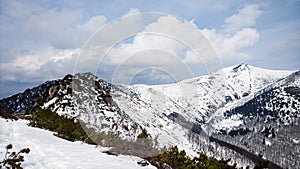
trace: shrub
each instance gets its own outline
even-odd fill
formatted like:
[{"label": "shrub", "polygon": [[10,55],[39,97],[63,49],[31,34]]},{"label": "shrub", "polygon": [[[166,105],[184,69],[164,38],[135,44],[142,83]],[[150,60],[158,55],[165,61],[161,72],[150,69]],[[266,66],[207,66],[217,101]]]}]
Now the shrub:
[{"label": "shrub", "polygon": [[10,169],[8,168],[17,169],[22,169],[21,165],[24,160],[24,155],[22,154],[27,154],[31,151],[29,150],[31,149],[27,148],[22,149],[18,152],[12,151],[13,152],[9,151],[13,148],[12,144],[10,144],[6,146],[6,151],[4,159],[0,162],[0,168],[4,167],[5,168]]},{"label": "shrub", "polygon": [[259,161],[254,168],[255,169],[262,169],[269,168],[269,161]]},{"label": "shrub", "polygon": [[138,139],[147,138],[148,138],[148,135],[146,130],[144,128],[141,133],[137,136]]},{"label": "shrub", "polygon": [[116,133],[110,132],[107,133],[103,132],[99,132],[92,128],[88,128],[83,125],[81,125],[79,121],[74,118],[69,118],[65,116],[60,116],[56,113],[48,109],[44,109],[36,108],[32,113],[32,115],[29,126],[37,127],[42,129],[46,129],[57,133],[53,134],[61,138],[71,141],[82,141],[89,144],[93,144],[96,145],[96,143],[103,143],[100,145],[106,146],[110,146],[114,145],[114,140],[118,140],[118,137]]},{"label": "shrub", "polygon": [[171,147],[168,149],[163,153],[154,157],[145,158],[153,165],[160,169],[166,168],[179,169],[236,169],[236,164],[232,165],[228,164],[230,160],[230,159],[226,160],[222,159],[218,160],[214,158],[209,158],[206,154],[202,153],[197,157],[195,157],[192,159],[185,154],[187,153],[183,150],[179,151],[177,146],[173,146],[175,147]]},{"label": "shrub", "polygon": [[29,125],[40,128],[45,129],[56,132],[56,136],[66,139],[70,141],[84,141],[92,144],[96,144],[91,140],[89,138],[89,137],[84,130],[81,125],[77,120],[76,123],[74,118],[68,118],[64,116],[60,116],[56,113],[48,109],[44,110],[45,109],[35,109],[32,115],[32,117],[31,121]]}]

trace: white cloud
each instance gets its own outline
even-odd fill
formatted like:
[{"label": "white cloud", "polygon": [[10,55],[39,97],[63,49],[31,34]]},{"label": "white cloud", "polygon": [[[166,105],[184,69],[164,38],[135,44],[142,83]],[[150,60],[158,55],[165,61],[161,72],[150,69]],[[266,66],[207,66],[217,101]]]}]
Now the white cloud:
[{"label": "white cloud", "polygon": [[[251,57],[247,54],[240,51],[245,48],[254,45],[258,41],[260,37],[259,32],[254,28],[250,27],[255,26],[256,20],[262,13],[261,9],[265,4],[248,4],[237,10],[237,12],[231,16],[225,19],[225,24],[223,25],[224,29],[222,31],[218,31],[215,29],[203,29],[202,31],[214,47],[217,52],[221,58],[223,62],[228,61],[237,63],[242,60],[246,58]],[[184,60],[187,63],[198,63],[199,61],[197,57],[190,51],[188,51]]]},{"label": "white cloud", "polygon": [[[128,64],[124,67],[131,68],[127,72],[129,77],[145,66],[155,66],[167,70],[171,70],[177,73],[186,68],[186,63],[191,64],[199,63],[198,57],[200,57],[205,63],[215,65],[217,58],[206,38],[207,37],[222,58],[236,58],[245,55],[238,50],[253,45],[259,38],[259,34],[254,28],[244,28],[231,34],[219,32],[214,29],[209,30],[207,29],[201,30],[192,22],[183,21],[173,16],[163,16],[146,22],[138,9],[131,9],[128,13],[123,16],[114,26],[108,27],[102,32],[100,31],[102,38],[98,38],[96,33],[92,45],[81,57],[77,65],[83,67],[82,71],[91,71],[98,66],[101,51],[97,50],[89,52],[89,50],[99,47],[94,45],[100,45],[102,52],[107,50],[113,44],[117,42],[122,35],[131,35],[132,32],[141,32],[132,38],[132,42],[128,43],[122,43],[112,48],[108,56],[104,59],[105,65],[117,66],[121,64]],[[35,77],[47,74],[51,77],[55,74],[70,72],[75,65],[74,58],[79,55],[79,48],[91,34],[105,24],[107,20],[105,16],[98,15],[83,21],[83,14],[81,10],[73,10],[64,8],[60,10],[55,9],[47,10],[42,13],[30,16],[24,23],[26,32],[34,39],[50,41],[51,45],[41,49],[32,49],[29,53],[11,61],[0,65],[1,71],[10,74],[15,73],[17,78],[9,78],[14,79],[23,78],[22,73],[28,72],[26,77]],[[236,18],[247,11],[251,11],[253,7],[245,6],[236,14],[229,18]],[[202,55],[196,57],[189,49],[199,52]],[[227,19],[226,24],[233,24],[236,19]],[[182,66],[182,69],[174,69],[178,65]],[[26,62],[18,63],[22,60]],[[217,67],[208,72],[219,68]],[[242,24],[246,26],[250,24]],[[143,54],[144,56],[138,57]],[[158,51],[161,51],[159,55]]]},{"label": "white cloud", "polygon": [[45,48],[38,51],[32,52],[29,54],[18,57],[13,60],[9,62],[0,64],[1,80],[10,81],[18,81],[45,80],[49,80],[49,78],[57,77],[59,75],[64,74],[67,72],[71,72],[74,70],[75,62],[74,62],[80,51],[79,49],[73,49],[61,50],[51,47],[49,48]]},{"label": "white cloud", "polygon": [[[133,39],[132,43],[128,43],[122,44],[112,49],[109,56],[107,62],[110,64],[119,64],[125,59],[136,53],[146,50],[152,49],[156,49],[168,52],[176,57],[180,57],[182,50],[188,47],[194,46],[203,39],[195,39],[195,35],[199,34],[199,30],[194,24],[180,20],[173,16],[161,16],[157,21],[146,26],[144,30],[136,36]],[[148,60],[144,60],[145,62],[154,61],[158,63],[161,62],[161,59],[154,59],[150,57]],[[184,44],[181,42],[190,42],[193,44]],[[186,45],[192,45],[190,46],[184,46]]]},{"label": "white cloud", "polygon": [[138,71],[149,67],[154,68],[162,69],[168,71],[173,71],[171,73],[175,73],[178,79],[176,80],[182,80],[186,76],[190,77],[191,73],[186,69],[188,67],[182,61],[179,57],[181,51],[186,47],[179,41],[184,39],[183,36],[189,36],[189,33],[196,30],[195,25],[180,20],[173,16],[161,16],[157,21],[150,24],[145,27],[143,31],[138,34],[133,38],[132,43],[124,43],[114,47],[104,61],[107,65],[119,65],[124,70],[128,70],[117,76],[117,79],[121,82],[129,82],[125,79],[135,76]]},{"label": "white cloud", "polygon": [[36,2],[34,3],[18,1],[3,1],[1,4],[1,10],[3,9],[0,16],[0,35],[5,42],[1,48],[0,79],[5,80],[26,81],[47,80],[50,78],[56,78],[68,72],[73,72],[75,64],[75,58],[79,55],[80,49],[90,36],[107,22],[107,18],[105,16],[99,15],[88,17],[86,15],[82,9],[60,8],[46,8]]},{"label": "white cloud", "polygon": [[141,13],[139,9],[135,8],[132,8],[127,12],[128,13],[122,16],[123,18],[127,16],[134,15],[140,15]]},{"label": "white cloud", "polygon": [[[133,42],[134,43],[124,43],[119,45],[112,49],[112,50],[108,56],[106,62],[109,64],[117,65],[121,63],[124,60],[139,52],[140,52],[153,49],[158,49],[163,51],[167,51],[169,53],[175,56],[177,56],[177,52],[180,48],[184,47],[179,43],[173,39],[171,39],[165,36],[156,34],[145,34],[141,33],[134,37]],[[160,60],[156,60],[150,57],[146,60],[143,61],[145,62],[160,62]]]},{"label": "white cloud", "polygon": [[[150,49],[158,49],[166,51],[180,58],[181,52],[187,47],[181,42],[187,39],[187,41],[192,42],[191,46],[198,47],[198,45],[203,45],[207,41],[204,39],[199,39],[195,38],[200,31],[203,33],[216,50],[216,51],[223,60],[230,59],[239,59],[242,57],[247,57],[247,54],[241,52],[242,49],[253,45],[259,40],[259,34],[256,29],[250,28],[244,28],[232,34],[223,33],[213,29],[206,29],[200,30],[192,23],[182,21],[173,16],[164,16],[159,18],[157,22],[149,24],[141,33],[135,36],[132,43],[125,43],[113,48],[109,56],[106,61],[107,63],[116,65],[122,63],[123,60],[137,52]],[[200,61],[191,50],[188,49],[183,61],[189,64],[199,64]],[[200,56],[201,61],[208,62],[209,60],[209,56]],[[144,62],[149,62],[150,59],[154,60],[159,63],[161,61],[150,58]],[[180,39],[172,39],[172,37],[176,37]],[[199,54],[205,54],[205,50],[203,52]],[[147,34],[149,33],[155,33],[153,34]]]},{"label": "white cloud", "polygon": [[[194,23],[180,20],[173,16],[162,16],[157,21],[146,26],[144,30],[141,33],[134,37],[131,43],[124,43],[114,47],[104,61],[107,65],[120,65],[129,64],[126,60],[130,60],[130,64],[126,66],[131,68],[127,72],[122,74],[122,76],[132,76],[129,71],[134,69],[134,67],[141,69],[142,66],[149,65],[162,65],[166,63],[170,67],[178,66],[168,60],[164,60],[163,55],[154,54],[150,54],[145,57],[147,49],[151,53],[151,49],[161,50],[161,53],[167,52],[173,55],[174,59],[180,59],[183,65],[188,64],[205,64],[206,68],[211,69],[206,71],[211,72],[218,68],[210,68],[211,64],[215,64],[218,63],[218,57],[214,55],[214,49],[218,53],[222,60],[230,60],[236,62],[250,56],[240,51],[245,48],[253,45],[259,40],[259,34],[256,29],[250,28],[244,28],[231,34],[220,32],[214,29],[206,29],[200,30]],[[196,52],[199,51],[200,56],[196,56],[194,52]],[[209,42],[212,44],[213,48],[207,44]],[[139,58],[137,53],[141,53]],[[187,44],[183,44],[183,42],[188,42]]]},{"label": "white cloud", "polygon": [[42,63],[34,56],[28,55],[24,55],[26,56],[19,57],[12,61],[8,63],[3,63],[0,68],[3,70],[8,70],[12,69],[13,70],[17,69],[21,69],[25,71],[30,71],[39,69],[42,65]]},{"label": "white cloud", "polygon": [[70,50],[72,49],[62,50],[57,50],[56,48],[55,52],[56,53],[52,55],[50,60],[54,62],[59,62],[69,60],[73,57],[76,56],[78,56],[80,52],[80,49],[76,48],[78,49]]},{"label": "white cloud", "polygon": [[[76,66],[76,71],[82,72],[86,72],[88,71],[93,72],[97,69],[99,62],[103,61],[107,64],[112,64],[116,65],[116,64],[121,62],[123,57],[121,56],[126,56],[126,49],[122,50],[120,48],[125,48],[126,44],[118,45],[119,42],[125,39],[133,36],[137,33],[142,31],[146,23],[153,22],[154,18],[148,19],[143,17],[140,12],[136,9],[132,9],[119,19],[115,20],[96,31],[90,39],[86,43],[82,49],[81,53]],[[105,59],[106,54],[112,47],[112,53],[116,53],[116,55],[111,55]],[[120,51],[125,52],[121,54],[115,51]],[[117,45],[120,49],[115,49]]]},{"label": "white cloud", "polygon": [[214,29],[208,30],[210,29],[204,29],[203,32],[213,45],[218,53],[222,60],[229,59],[239,59],[239,58],[247,56],[245,53],[241,53],[240,50],[247,47],[254,45],[258,40],[259,38],[259,34],[256,29],[249,28],[245,28],[241,30],[232,35],[218,32]]},{"label": "white cloud", "polygon": [[237,12],[231,16],[225,19],[225,25],[223,25],[224,29],[225,32],[232,33],[236,32],[246,27],[251,27],[255,25],[256,23],[256,19],[262,14],[262,10],[260,9],[265,5],[263,4],[248,4],[237,10]]}]

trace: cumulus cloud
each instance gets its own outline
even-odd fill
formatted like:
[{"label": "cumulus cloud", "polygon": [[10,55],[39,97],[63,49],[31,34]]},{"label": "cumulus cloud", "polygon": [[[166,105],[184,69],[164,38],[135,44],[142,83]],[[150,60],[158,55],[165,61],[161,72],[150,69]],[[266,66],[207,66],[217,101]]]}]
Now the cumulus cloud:
[{"label": "cumulus cloud", "polygon": [[266,5],[262,4],[246,4],[241,8],[236,11],[236,13],[229,17],[225,19],[225,25],[223,25],[224,29],[225,32],[232,33],[236,32],[242,29],[242,28],[254,26],[256,24],[256,20],[262,13],[262,12],[261,8]]},{"label": "cumulus cloud", "polygon": [[[189,22],[181,20],[173,16],[161,16],[154,22],[146,26],[144,30],[134,37],[132,43],[128,43],[122,44],[116,47],[112,50],[108,58],[108,63],[114,64],[118,64],[127,57],[138,52],[145,50],[152,49],[156,49],[168,52],[176,57],[182,58],[187,48],[194,50],[199,49],[203,49],[200,53],[204,53],[206,49],[207,41],[199,29],[193,24]],[[158,63],[161,61],[153,59],[153,60]],[[145,60],[146,63],[150,60]]]},{"label": "cumulus cloud", "polygon": [[[195,46],[200,39],[195,40],[196,37],[199,30],[194,25],[179,19],[173,16],[160,16],[156,22],[151,23],[145,27],[143,31],[137,34],[133,39],[131,43],[123,43],[113,48],[104,61],[107,65],[117,65],[127,71],[121,71],[123,74],[116,74],[117,78],[121,83],[125,82],[128,83],[127,79],[136,75],[139,71],[150,67],[156,69],[167,71],[177,77],[176,80],[183,80],[181,79],[192,77],[192,73],[187,68],[184,62],[179,58],[184,56],[185,48],[190,47],[185,45]],[[150,74],[148,78],[154,78]]]},{"label": "cumulus cloud", "polygon": [[18,57],[11,61],[6,63],[1,63],[0,66],[1,76],[0,80],[7,81],[16,81],[49,80],[47,79],[63,75],[67,72],[72,72],[75,64],[74,62],[80,51],[79,49],[74,49],[61,50],[50,47],[36,51],[26,55]]},{"label": "cumulus cloud", "polygon": [[[214,47],[223,62],[237,62],[237,63],[246,58],[252,57],[247,54],[241,51],[245,48],[254,45],[258,41],[260,37],[259,33],[256,29],[251,27],[255,26],[256,20],[262,13],[261,9],[265,4],[245,4],[242,8],[238,9],[236,13],[229,17],[225,19],[222,32],[215,29],[203,29],[202,31]],[[198,59],[191,51],[188,51],[184,60],[187,63],[197,63]]]},{"label": "cumulus cloud", "polygon": [[247,56],[245,53],[240,52],[241,49],[254,45],[258,40],[259,38],[259,34],[257,30],[255,29],[249,28],[245,28],[237,32],[232,35],[218,32],[214,29],[204,29],[203,32],[207,37],[213,45],[221,58],[224,59],[236,59]]},{"label": "cumulus cloud", "polygon": [[[106,59],[105,62],[112,65],[125,64],[122,62],[134,54],[144,50],[154,49],[158,49],[163,51],[167,51],[175,57],[181,58],[184,64],[190,64],[217,63],[214,60],[219,58],[214,57],[213,50],[218,53],[221,59],[224,60],[238,61],[245,57],[249,57],[248,55],[242,52],[242,49],[254,45],[259,39],[259,34],[256,29],[247,27],[231,33],[227,33],[213,29],[200,29],[193,23],[181,20],[173,16],[161,16],[157,21],[146,26],[144,30],[136,36],[133,39],[131,43],[123,43],[113,48]],[[160,63],[162,59],[155,59],[155,55],[147,59],[143,58],[143,62],[155,62]],[[135,56],[136,62],[135,66],[141,65],[140,61]],[[195,56],[195,49],[202,49],[197,54],[201,56]],[[189,42],[189,44],[185,44],[182,42]],[[206,43],[210,43],[212,47],[206,44]],[[199,34],[206,35],[201,37]],[[206,50],[210,47],[212,50]]]},{"label": "cumulus cloud", "polygon": [[[106,64],[111,64],[116,65],[121,63],[126,59],[139,52],[140,52],[153,49],[158,49],[164,51],[166,51],[171,54],[175,56],[176,56],[179,50],[185,47],[177,41],[166,36],[157,34],[148,34],[144,32],[139,34],[133,38],[133,42],[131,43],[123,43],[119,45],[112,49],[110,53],[107,57],[105,61],[108,63]],[[146,63],[156,61],[154,62],[159,62],[159,60],[156,60],[151,57],[146,60],[142,61]],[[139,59],[136,61],[140,63]]]},{"label": "cumulus cloud", "polygon": [[41,67],[42,63],[38,61],[39,60],[35,57],[30,55],[24,55],[26,56],[19,57],[12,61],[8,63],[1,64],[1,66],[0,68],[4,70],[13,69],[21,69],[25,71],[37,70],[38,69]]},{"label": "cumulus cloud", "polygon": [[[104,64],[109,67],[105,70],[107,74],[111,74],[114,67],[127,64],[128,72],[128,76],[133,76],[137,71],[149,66],[172,71],[179,73],[178,69],[174,69],[179,63],[186,70],[186,64],[192,64],[199,63],[199,58],[207,64],[216,65],[216,59],[215,52],[208,42],[206,38],[210,41],[222,58],[235,58],[245,55],[240,50],[255,43],[259,38],[258,32],[254,29],[246,26],[253,26],[253,18],[257,18],[260,14],[255,15],[251,17],[248,16],[249,11],[260,13],[260,6],[251,5],[248,5],[238,10],[237,13],[225,20],[226,29],[230,30],[232,33],[221,32],[214,29],[199,29],[194,23],[181,20],[173,16],[168,16],[164,15],[157,18],[148,16],[149,21],[142,15],[138,9],[132,9],[127,13],[117,22],[112,23],[113,26],[109,27],[109,25],[100,31],[101,38],[95,37],[90,49],[86,50],[79,60],[78,65],[82,64],[85,69],[81,71],[92,71],[91,68],[96,67],[99,62],[99,50],[89,51],[100,46],[103,53],[112,45],[118,41],[120,37],[131,35],[135,32],[140,32],[133,37],[130,42],[121,43],[113,47],[104,60]],[[83,11],[64,8],[60,9],[45,9],[42,13],[40,8],[36,8],[36,14],[28,16],[26,19],[21,16],[12,16],[24,20],[18,25],[24,27],[24,34],[33,42],[38,41],[45,42],[46,46],[38,49],[31,49],[24,55],[17,54],[11,60],[0,64],[0,70],[7,75],[2,77],[2,80],[22,79],[22,77],[40,78],[41,76],[50,77],[68,72],[75,66],[75,59],[80,53],[79,49],[88,37],[107,22],[107,17],[100,15],[94,16],[84,19]],[[238,19],[242,21],[244,16],[250,22],[245,22],[237,26]],[[217,67],[211,69],[210,73],[215,70],[221,67]],[[195,56],[195,51],[199,53],[202,56]],[[190,75],[189,69],[187,70],[185,75]],[[186,78],[180,75],[181,79]]]},{"label": "cumulus cloud", "polygon": [[75,58],[79,55],[80,49],[88,38],[97,30],[107,22],[107,18],[103,15],[87,16],[85,12],[81,9],[61,8],[51,8],[43,6],[39,2],[7,1],[5,0],[0,3],[1,7],[0,20],[1,51],[0,76],[0,81],[43,81],[52,78],[57,78],[67,73],[72,73],[75,65]]}]

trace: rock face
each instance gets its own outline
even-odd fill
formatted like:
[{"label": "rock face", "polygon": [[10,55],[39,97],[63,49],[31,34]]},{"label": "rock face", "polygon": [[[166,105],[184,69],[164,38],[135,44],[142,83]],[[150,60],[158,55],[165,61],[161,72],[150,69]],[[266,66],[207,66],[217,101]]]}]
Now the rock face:
[{"label": "rock face", "polygon": [[[299,163],[290,155],[295,154],[299,157],[299,137],[294,135],[299,131],[299,85],[299,72],[267,70],[244,64],[220,70],[211,76],[202,76],[181,81],[175,84],[161,85],[135,85],[127,86],[110,84],[90,73],[80,73],[73,75],[67,75],[62,79],[46,82],[39,86],[1,100],[0,110],[12,114],[19,114],[36,106],[46,109],[50,109],[61,115],[69,117],[74,117],[87,126],[106,133],[110,132],[115,134],[122,139],[135,140],[142,131],[147,130],[148,138],[153,140],[154,145],[161,147],[171,145],[179,145],[192,155],[203,150],[208,154],[218,157],[232,158],[241,165],[252,163],[247,159],[229,148],[210,141],[209,136],[242,148],[251,153],[263,156],[283,167],[290,167]],[[279,145],[285,145],[286,150],[277,151]],[[217,81],[220,85],[215,85]]]},{"label": "rock face", "polygon": [[24,113],[26,109],[30,109],[34,108],[35,105],[36,107],[37,102],[44,94],[46,90],[46,89],[55,84],[55,81],[47,81],[39,86],[35,87],[34,88],[25,90],[23,93],[21,93],[5,98],[0,101],[0,111],[2,112],[6,112],[12,114],[19,114]]}]

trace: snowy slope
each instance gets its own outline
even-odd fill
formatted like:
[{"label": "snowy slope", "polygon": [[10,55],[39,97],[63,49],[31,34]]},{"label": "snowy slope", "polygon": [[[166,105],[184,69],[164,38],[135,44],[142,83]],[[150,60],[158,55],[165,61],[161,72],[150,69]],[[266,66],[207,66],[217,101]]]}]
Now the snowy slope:
[{"label": "snowy slope", "polygon": [[114,168],[123,169],[152,169],[156,167],[150,165],[143,167],[139,166],[137,162],[143,160],[137,157],[127,156],[114,156],[101,153],[107,148],[97,147],[81,143],[82,142],[72,142],[64,140],[54,136],[52,132],[36,128],[30,127],[26,125],[27,121],[20,120],[14,121],[7,120],[0,118],[0,159],[3,159],[6,145],[10,144],[14,145],[13,150],[19,150],[23,148],[30,148],[30,153],[25,156],[25,162],[21,165],[27,169],[55,169],[53,168],[67,169],[81,168],[88,169],[110,169]]},{"label": "snowy slope", "polygon": [[254,97],[250,97],[245,101],[240,101],[236,105],[230,104],[226,105],[217,111],[215,115],[210,117],[210,118],[207,122],[217,130],[225,129],[230,130],[234,127],[242,126],[246,118],[255,118],[256,116],[260,116],[264,118],[266,122],[275,121],[280,121],[282,124],[289,125],[291,122],[300,117],[300,100],[299,96],[300,72],[298,71],[274,83],[269,84],[264,88],[254,93]]},{"label": "snowy slope", "polygon": [[[160,128],[159,130],[171,130],[163,126],[169,126],[170,123],[167,117],[170,117],[174,113],[180,114],[181,118],[188,123],[201,125],[210,121],[213,117],[222,115],[225,110],[233,108],[246,102],[254,97],[258,91],[269,85],[274,83],[279,80],[284,78],[293,72],[291,71],[277,71],[258,68],[246,64],[242,64],[220,70],[211,76],[203,76],[181,81],[175,84],[159,85],[142,85],[122,86],[125,88],[135,94],[130,96],[119,93],[113,98],[121,109],[125,111],[134,121],[138,121],[144,125],[148,126],[149,124],[154,127],[147,127],[152,135],[157,135],[157,131],[151,132],[152,129]],[[234,119],[231,120],[222,124],[228,127],[239,125],[240,122],[234,123]],[[185,128],[191,129],[193,125],[185,125]],[[207,130],[210,130],[210,126],[205,126]]]}]

